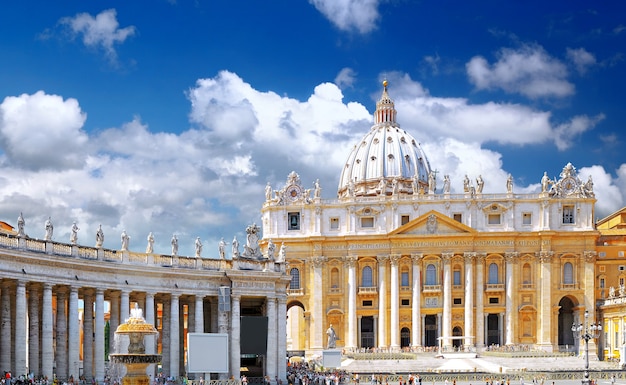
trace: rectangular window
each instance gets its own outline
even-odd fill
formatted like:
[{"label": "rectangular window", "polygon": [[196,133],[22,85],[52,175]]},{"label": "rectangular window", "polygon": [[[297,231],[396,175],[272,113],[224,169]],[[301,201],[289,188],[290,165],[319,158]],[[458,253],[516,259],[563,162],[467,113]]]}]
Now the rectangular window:
[{"label": "rectangular window", "polygon": [[501,214],[489,214],[488,217],[488,224],[491,225],[497,225],[501,224]]},{"label": "rectangular window", "polygon": [[409,285],[409,274],[407,271],[403,271],[402,273],[401,271],[401,286],[406,287],[410,286]]},{"label": "rectangular window", "polygon": [[288,214],[288,230],[299,230],[300,228],[300,213],[298,212],[291,212],[289,213]]},{"label": "rectangular window", "polygon": [[339,228],[339,218],[333,217],[335,218],[330,218],[330,229],[333,230],[338,230]]},{"label": "rectangular window", "polygon": [[604,278],[600,278],[600,284],[599,282],[600,288],[605,288],[605,280]]},{"label": "rectangular window", "polygon": [[404,306],[410,306],[410,300],[408,299],[401,299],[401,305]]},{"label": "rectangular window", "polygon": [[405,224],[409,223],[410,219],[410,216],[408,215],[402,215],[401,218],[401,225],[405,225]]},{"label": "rectangular window", "polygon": [[372,217],[362,217],[361,220],[361,227],[364,228],[373,228],[374,226],[374,218]]},{"label": "rectangular window", "polygon": [[461,271],[457,270],[453,272],[453,285],[458,286],[462,285],[461,284]]},{"label": "rectangular window", "polygon": [[499,298],[497,297],[490,297],[489,300],[489,304],[498,304],[499,302]]},{"label": "rectangular window", "polygon": [[362,302],[362,306],[365,307],[371,307],[373,304],[372,300],[365,300]]},{"label": "rectangular window", "polygon": [[462,214],[460,213],[456,213],[452,215],[454,220],[459,222],[462,223]]},{"label": "rectangular window", "polygon": [[567,206],[563,206],[563,224],[574,224],[575,222],[574,206],[573,205],[569,205]]},{"label": "rectangular window", "polygon": [[523,225],[531,225],[532,223],[532,214],[530,213],[523,213],[522,216],[522,221]]},{"label": "rectangular window", "polygon": [[456,305],[462,305],[462,299],[460,298],[454,298],[453,300],[453,304]]}]

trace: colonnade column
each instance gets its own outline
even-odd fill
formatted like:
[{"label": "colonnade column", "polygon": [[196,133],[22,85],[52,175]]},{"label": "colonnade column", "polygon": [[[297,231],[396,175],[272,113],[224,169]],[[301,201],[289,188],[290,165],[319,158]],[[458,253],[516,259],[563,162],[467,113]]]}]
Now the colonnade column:
[{"label": "colonnade column", "polygon": [[67,291],[67,287],[59,287],[56,292],[56,340],[56,372],[58,380],[67,380],[68,378],[67,343],[67,326],[66,311]]},{"label": "colonnade column", "polygon": [[394,351],[399,350],[400,346],[399,319],[399,294],[398,271],[398,262],[400,258],[400,255],[391,255],[390,258],[391,273],[390,286],[390,308],[391,312],[390,317],[391,341],[390,348]]},{"label": "colonnade column", "polygon": [[105,339],[104,330],[105,326],[104,301],[104,289],[96,289],[95,310],[95,332],[94,330],[95,339],[94,344],[95,380],[99,383],[104,380],[105,370]]},{"label": "colonnade column", "polygon": [[26,316],[27,305],[26,292],[26,281],[18,280],[16,287],[15,319],[15,367],[14,369],[16,374],[22,374],[26,373],[27,354],[26,349],[27,345],[26,330],[27,323]]},{"label": "colonnade column", "polygon": [[1,339],[0,344],[0,367],[12,370],[11,366],[12,364],[11,360],[12,342],[11,338],[13,333],[11,332],[12,326],[11,295],[11,282],[7,280],[2,282],[1,289],[1,305],[2,307],[1,312],[0,335]]},{"label": "colonnade column", "polygon": [[240,325],[240,295],[231,295],[231,328],[230,332],[231,340],[230,349],[231,347],[230,366],[231,375],[238,379],[241,365]]},{"label": "colonnade column", "polygon": [[128,290],[123,290],[121,291],[120,300],[120,309],[119,318],[120,324],[126,322],[128,319],[130,315],[130,291]]},{"label": "colonnade column", "polygon": [[357,290],[356,273],[355,273],[357,258],[356,256],[347,256],[345,259],[345,263],[348,269],[348,331],[347,342],[345,348],[349,349],[353,349],[357,347],[356,342],[356,296]]},{"label": "colonnade column", "polygon": [[287,357],[286,341],[287,313],[287,300],[286,296],[284,296],[277,299],[277,312],[278,356],[277,363],[278,361],[278,378],[282,380],[285,384],[287,377],[286,366],[284,363],[284,357]]},{"label": "colonnade column", "polygon": [[474,277],[473,260],[476,254],[472,252],[467,252],[464,254],[465,266],[465,294],[464,317],[465,322],[464,333],[466,337],[464,341],[464,348],[467,352],[474,342],[475,341],[471,338],[474,333]]},{"label": "colonnade column", "polygon": [[53,378],[53,364],[54,360],[53,339],[53,326],[52,285],[48,283],[43,284],[42,305],[41,350],[41,375],[48,378],[51,382]]},{"label": "colonnade column", "polygon": [[198,294],[195,297],[195,314],[194,333],[204,333],[204,305],[203,301],[204,297]]},{"label": "colonnade column", "polygon": [[[145,295],[144,313],[144,317],[147,323],[151,324],[156,326],[155,311],[155,294],[151,292],[146,292]],[[148,354],[156,354],[157,342],[158,335],[152,335],[145,338],[145,352]],[[150,365],[148,368],[147,373],[154,378],[156,371],[156,365]]]},{"label": "colonnade column", "polygon": [[449,348],[452,346],[450,338],[452,334],[452,328],[451,324],[452,318],[452,293],[451,268],[450,264],[453,253],[442,253],[443,265],[443,318],[442,333],[444,350]]},{"label": "colonnade column", "polygon": [[387,287],[386,264],[389,258],[387,255],[377,256],[378,266],[378,287],[379,293],[378,316],[379,320],[378,325],[378,339],[377,346],[380,348],[385,348],[387,344],[386,336],[387,332]]},{"label": "colonnade column", "polygon": [[[171,359],[170,355],[171,345],[171,333],[161,333],[161,348],[162,346],[161,355],[162,367],[163,373],[167,376],[171,375],[170,366]],[[170,325],[172,321],[171,314],[171,302],[169,296],[163,295],[161,304],[162,308],[162,330],[166,331],[171,329]]]},{"label": "colonnade column", "polygon": [[476,311],[475,313],[476,325],[474,330],[476,343],[476,347],[481,350],[485,345],[485,336],[484,327],[485,323],[484,314],[484,268],[486,253],[477,253],[476,256],[476,299]]},{"label": "colonnade column", "polygon": [[70,290],[68,310],[68,374],[77,380],[79,379],[80,373],[80,357],[79,353],[80,347],[80,329],[78,313],[78,288],[71,285]]},{"label": "colonnade column", "polygon": [[[553,349],[551,338],[552,326],[552,306],[551,301],[546,300],[541,302],[539,306],[538,323],[538,344],[543,350],[551,352]],[[551,276],[553,251],[542,251],[540,254],[540,289],[539,298],[547,299],[551,298],[551,285],[552,283]]]},{"label": "colonnade column", "polygon": [[515,252],[505,253],[506,268],[506,295],[505,304],[506,318],[505,345],[511,345],[515,343],[514,339],[515,321],[516,318],[514,314],[516,308],[515,303],[515,295],[514,291],[517,286],[515,280],[514,267],[515,269],[517,253]]},{"label": "colonnade column", "polygon": [[267,342],[266,363],[265,361],[266,374],[272,382],[277,375],[277,351],[278,349],[276,336],[277,330],[276,303],[276,299],[271,297],[266,297],[266,315],[268,319],[268,325],[267,334],[268,338]]},{"label": "colonnade column", "polygon": [[28,316],[29,325],[28,328],[28,367],[30,372],[41,376],[40,355],[40,334],[39,330],[40,320],[39,302],[41,298],[39,288],[40,288],[39,284],[31,284],[29,288],[28,307],[29,305]]},{"label": "colonnade column", "polygon": [[312,294],[313,299],[311,302],[312,328],[310,337],[311,339],[311,348],[314,350],[320,350],[324,349],[323,338],[324,331],[323,327],[325,318],[323,314],[323,288],[322,269],[325,258],[322,256],[312,258],[313,271]]},{"label": "colonnade column", "polygon": [[86,380],[91,380],[93,377],[93,326],[93,294],[91,289],[88,289],[83,296],[84,305],[83,316],[83,372]]},{"label": "colonnade column", "polygon": [[419,322],[422,320],[421,309],[421,292],[420,287],[421,265],[423,254],[414,254],[411,256],[412,262],[412,298],[411,302],[412,306],[412,323],[411,330],[412,334],[411,339],[411,344],[413,347],[417,347],[421,346],[421,330],[423,323]]},{"label": "colonnade column", "polygon": [[115,332],[120,323],[120,300],[119,293],[114,292],[109,295],[110,310],[109,325],[109,352],[115,352]]},{"label": "colonnade column", "polygon": [[[211,314],[216,314],[217,329],[217,333],[228,333],[229,320],[228,317],[229,316],[228,312],[218,308],[220,307],[214,302],[212,302],[211,310]],[[228,373],[218,373],[218,378],[221,380],[227,380],[229,377]],[[232,361],[229,356],[229,364],[232,365]],[[232,335],[230,338],[232,339]],[[232,309],[232,303],[231,306]]]},{"label": "colonnade column", "polygon": [[179,320],[179,295],[173,293],[171,294],[170,315],[170,376],[176,380],[179,376],[179,353],[180,349]]}]

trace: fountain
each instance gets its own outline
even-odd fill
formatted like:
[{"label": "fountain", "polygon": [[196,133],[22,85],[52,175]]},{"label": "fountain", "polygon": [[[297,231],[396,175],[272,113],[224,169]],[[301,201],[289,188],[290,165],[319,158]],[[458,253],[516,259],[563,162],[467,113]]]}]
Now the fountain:
[{"label": "fountain", "polygon": [[147,367],[151,364],[159,363],[161,359],[161,355],[155,354],[146,354],[144,340],[146,336],[158,334],[157,329],[143,318],[141,309],[136,306],[131,310],[131,314],[125,323],[119,325],[115,332],[116,337],[128,336],[130,341],[128,347],[128,353],[118,353],[110,354],[110,361],[114,364],[122,364],[126,369],[126,373],[122,379],[122,385],[150,385],[150,378],[146,373]]}]

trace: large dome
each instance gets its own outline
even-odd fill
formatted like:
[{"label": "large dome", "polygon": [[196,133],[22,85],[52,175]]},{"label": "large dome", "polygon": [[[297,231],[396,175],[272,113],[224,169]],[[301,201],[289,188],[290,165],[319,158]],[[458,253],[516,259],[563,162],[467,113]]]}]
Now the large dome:
[{"label": "large dome", "polygon": [[393,100],[390,99],[387,90],[388,83],[384,80],[382,97],[377,103],[374,115],[374,124],[369,131],[359,143],[355,145],[348,157],[341,174],[338,191],[338,197],[402,194],[416,194],[428,191],[428,177],[431,171],[427,158],[418,141],[400,127],[396,120],[396,112]]}]

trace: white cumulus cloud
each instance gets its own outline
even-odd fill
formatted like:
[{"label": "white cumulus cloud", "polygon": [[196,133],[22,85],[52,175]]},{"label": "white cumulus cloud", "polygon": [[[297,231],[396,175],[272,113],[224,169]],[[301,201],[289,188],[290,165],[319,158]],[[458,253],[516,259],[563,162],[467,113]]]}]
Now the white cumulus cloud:
[{"label": "white cumulus cloud", "polygon": [[525,45],[517,49],[503,48],[497,54],[497,61],[491,65],[483,56],[474,56],[466,65],[466,70],[470,81],[478,90],[489,89],[501,89],[510,93],[517,93],[530,98],[553,97],[566,97],[575,93],[575,86],[567,79],[568,75],[567,67],[562,62],[548,54],[542,47],[535,45]]},{"label": "white cumulus cloud", "polygon": [[369,32],[376,28],[376,23],[380,17],[378,9],[381,0],[309,0],[311,4],[338,28],[345,31],[356,31],[359,33],[364,34]]},{"label": "white cumulus cloud", "polygon": [[117,59],[117,53],[114,45],[122,43],[136,32],[136,28],[131,26],[120,28],[115,8],[103,11],[95,16],[85,13],[80,13],[72,17],[66,17],[61,19],[59,23],[67,27],[73,36],[82,36],[82,41],[85,46],[103,50],[110,61],[114,63]]}]

